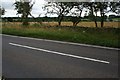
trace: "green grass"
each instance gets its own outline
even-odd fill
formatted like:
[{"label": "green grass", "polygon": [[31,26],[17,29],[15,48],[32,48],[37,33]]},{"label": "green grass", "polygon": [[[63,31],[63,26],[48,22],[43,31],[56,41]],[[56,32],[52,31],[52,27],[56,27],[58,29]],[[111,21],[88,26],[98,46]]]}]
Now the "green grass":
[{"label": "green grass", "polygon": [[6,25],[8,26],[3,26],[2,31],[3,34],[15,35],[20,36],[30,37],[39,38],[48,39],[55,40],[66,41],[80,43],[90,44],[97,45],[105,46],[109,47],[113,47],[120,48],[118,36],[120,35],[120,28],[91,28],[79,27],[75,28],[65,27],[59,28],[61,27],[49,27],[48,29],[48,27],[44,25],[43,27],[41,24],[41,26],[34,24],[28,27],[19,26],[17,25],[19,27],[12,26]]},{"label": "green grass", "polygon": [[116,21],[120,21],[120,18],[114,18],[111,20]]}]

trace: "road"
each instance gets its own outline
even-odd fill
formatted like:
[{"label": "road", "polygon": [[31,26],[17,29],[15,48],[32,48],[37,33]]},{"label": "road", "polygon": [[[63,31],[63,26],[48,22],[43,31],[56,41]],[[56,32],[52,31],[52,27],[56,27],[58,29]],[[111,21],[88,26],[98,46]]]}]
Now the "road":
[{"label": "road", "polygon": [[73,44],[59,42],[55,41],[40,39],[35,39],[19,37],[3,35],[2,38],[3,42],[2,49],[2,72],[5,77],[10,78],[117,78],[118,76],[118,50],[116,49],[108,48],[96,47],[88,46]]}]

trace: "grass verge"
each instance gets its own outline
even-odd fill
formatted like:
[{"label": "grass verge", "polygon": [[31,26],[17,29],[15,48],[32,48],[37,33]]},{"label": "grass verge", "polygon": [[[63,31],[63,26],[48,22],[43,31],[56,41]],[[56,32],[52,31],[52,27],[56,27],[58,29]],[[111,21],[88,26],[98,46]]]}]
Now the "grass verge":
[{"label": "grass verge", "polygon": [[5,24],[2,29],[2,33],[5,34],[20,36],[28,37],[39,38],[55,40],[65,41],[78,43],[82,43],[96,45],[111,47],[120,48],[119,42],[120,28],[95,28],[79,27],[74,28],[68,27],[61,27],[63,28],[59,27],[45,27],[41,26],[41,27],[37,25],[38,26],[33,25],[28,27],[24,27],[19,25],[9,25],[5,26]]}]

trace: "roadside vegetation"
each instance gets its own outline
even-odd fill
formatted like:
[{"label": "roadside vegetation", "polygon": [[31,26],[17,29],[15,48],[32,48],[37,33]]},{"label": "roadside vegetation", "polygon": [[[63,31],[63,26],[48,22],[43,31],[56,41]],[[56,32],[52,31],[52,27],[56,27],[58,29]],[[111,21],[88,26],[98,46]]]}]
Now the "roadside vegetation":
[{"label": "roadside vegetation", "polygon": [[54,26],[50,27],[49,25],[44,25],[46,24],[42,25],[38,24],[37,23],[29,25],[30,26],[23,28],[25,27],[20,24],[11,24],[7,23],[9,24],[4,25],[2,29],[2,33],[5,34],[21,36],[30,37],[39,38],[55,40],[66,41],[78,43],[82,43],[89,44],[105,46],[112,47],[120,48],[120,45],[118,44],[119,42],[119,38],[118,40],[120,33],[120,28],[103,28],[87,27],[75,27],[75,29],[72,25],[71,27],[69,26],[61,26],[63,27]]},{"label": "roadside vegetation", "polygon": [[[31,12],[35,3],[35,2],[31,0],[30,1],[22,0],[18,0],[20,1],[15,1],[14,5],[17,12],[17,15],[22,15],[19,17],[3,17],[2,20],[3,20],[2,25],[2,33],[5,34],[15,35],[19,36],[23,36],[39,38],[50,39],[54,40],[67,41],[72,42],[89,44],[105,46],[112,47],[120,48],[119,42],[120,28],[120,5],[120,1],[114,2],[49,2],[44,5],[42,9],[47,12],[44,15],[44,17],[40,17],[40,14],[39,16],[35,18],[32,14],[32,12]],[[3,15],[5,14],[5,10],[4,8],[0,8],[1,15]],[[111,15],[107,16],[107,14],[110,12],[117,14],[115,15]],[[48,15],[57,15],[57,17],[48,17]],[[83,17],[82,18],[82,13],[85,16]],[[98,17],[98,13],[100,14]]]}]

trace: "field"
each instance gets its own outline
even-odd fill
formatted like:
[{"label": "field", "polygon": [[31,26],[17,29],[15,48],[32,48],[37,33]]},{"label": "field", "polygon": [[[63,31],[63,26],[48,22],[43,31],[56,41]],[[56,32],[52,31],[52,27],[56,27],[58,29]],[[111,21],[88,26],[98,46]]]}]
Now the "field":
[{"label": "field", "polygon": [[[69,22],[61,25],[66,25],[64,26],[60,27],[59,26],[57,27],[53,26],[55,27],[50,27],[50,25],[56,25],[56,22],[52,23],[50,22],[49,24],[44,22],[43,24],[33,23],[30,24],[30,26],[23,26],[19,23],[3,23],[2,29],[2,33],[5,34],[21,36],[33,37],[38,38],[48,39],[55,40],[66,41],[70,42],[81,43],[97,45],[105,46],[110,47],[115,47],[120,48],[119,42],[119,38],[118,40],[120,33],[120,28],[116,27],[115,28],[111,28],[112,26],[108,28],[102,28],[88,27],[80,27],[80,26],[75,28],[72,26],[70,27]],[[90,23],[86,23],[86,26],[89,25],[90,25]],[[66,26],[67,25],[69,25],[69,26]]]},{"label": "field", "polygon": [[[104,25],[104,27],[113,28],[119,28],[120,26],[120,22],[105,22]],[[87,27],[95,27],[95,23],[93,22],[81,22],[76,26]],[[56,22],[43,22],[43,24],[46,24],[52,26],[58,25],[58,23]],[[60,25],[65,26],[72,26],[73,25],[72,22],[62,22],[62,24]],[[98,22],[98,27],[100,27],[100,22]]]},{"label": "field", "polygon": [[[104,22],[104,27],[107,28],[120,28],[120,22]],[[76,26],[81,27],[95,27],[95,23],[93,22],[81,22]],[[57,26],[59,24],[56,22],[42,22],[43,25],[52,26]],[[64,26],[72,26],[73,25],[72,22],[62,22],[61,25]],[[6,22],[6,24],[14,24],[17,25],[22,23],[19,22]],[[35,24],[35,22],[30,22],[31,25]],[[98,22],[98,27],[100,27],[100,22]],[[37,24],[40,24],[36,22],[37,25],[40,26]],[[3,24],[4,24],[4,23],[3,22]]]}]

